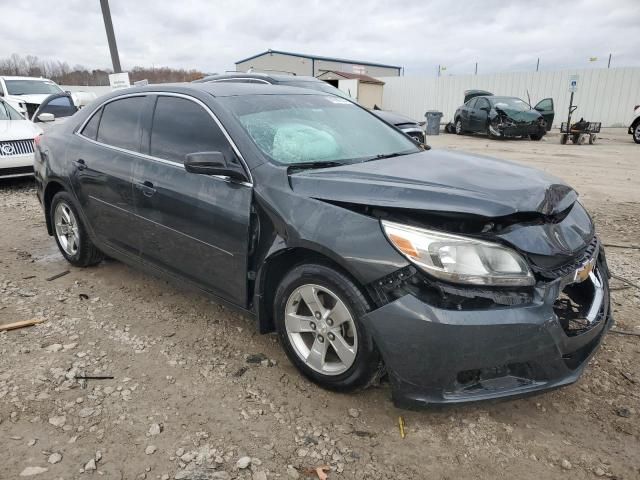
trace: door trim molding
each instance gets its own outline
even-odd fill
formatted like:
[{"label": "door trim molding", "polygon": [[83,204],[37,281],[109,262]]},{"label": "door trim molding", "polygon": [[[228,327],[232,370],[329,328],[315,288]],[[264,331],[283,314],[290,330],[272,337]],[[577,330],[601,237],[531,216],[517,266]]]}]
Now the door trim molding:
[{"label": "door trim molding", "polygon": [[116,205],[110,203],[91,195],[88,195],[91,199],[113,208],[151,223],[158,226],[162,227],[173,232],[181,235],[217,250],[232,257],[234,256],[234,254],[217,246],[204,241],[185,233],[167,226],[143,216],[125,209]]}]

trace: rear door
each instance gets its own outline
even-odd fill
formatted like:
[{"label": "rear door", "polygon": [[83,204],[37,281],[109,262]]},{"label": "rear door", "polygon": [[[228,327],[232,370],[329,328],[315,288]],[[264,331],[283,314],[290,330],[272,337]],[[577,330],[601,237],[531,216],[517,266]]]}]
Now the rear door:
[{"label": "rear door", "polygon": [[545,120],[546,124],[546,130],[549,131],[551,129],[555,114],[554,109],[554,103],[552,98],[546,98],[537,103],[534,109],[539,112],[540,112]]},{"label": "rear door", "polygon": [[113,99],[102,106],[94,113],[77,133],[85,140],[73,154],[71,160],[73,164],[72,185],[94,234],[102,241],[128,255],[138,256],[138,223],[135,216],[132,177],[134,164],[140,153],[143,120],[147,103],[150,99],[143,95]]},{"label": "rear door", "polygon": [[151,120],[144,136],[147,156],[137,161],[134,173],[134,191],[136,211],[141,219],[141,259],[169,273],[185,278],[205,289],[237,305],[245,306],[247,298],[247,266],[249,221],[252,196],[252,184],[232,181],[226,178],[189,173],[183,167],[185,155],[189,153],[212,151],[222,152],[228,160],[240,162],[237,151],[233,148],[211,111],[199,101],[187,95],[157,95]]}]

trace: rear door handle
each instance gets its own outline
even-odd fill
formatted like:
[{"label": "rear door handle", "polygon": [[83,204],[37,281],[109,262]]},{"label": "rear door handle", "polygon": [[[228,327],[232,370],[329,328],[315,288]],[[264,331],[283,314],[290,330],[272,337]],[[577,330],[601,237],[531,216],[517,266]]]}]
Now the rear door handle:
[{"label": "rear door handle", "polygon": [[73,162],[77,169],[80,170],[84,170],[88,167],[83,159],[79,159]]},{"label": "rear door handle", "polygon": [[136,188],[142,191],[142,192],[145,196],[150,197],[156,193],[156,189],[154,187],[153,183],[152,183],[148,181],[143,181],[145,182],[140,182],[136,183]]}]

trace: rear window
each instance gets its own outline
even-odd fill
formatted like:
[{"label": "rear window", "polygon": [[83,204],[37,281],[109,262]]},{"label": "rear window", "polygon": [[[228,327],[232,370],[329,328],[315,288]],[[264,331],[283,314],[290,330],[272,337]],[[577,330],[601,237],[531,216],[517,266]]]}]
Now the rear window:
[{"label": "rear window", "polygon": [[141,134],[141,125],[140,123],[145,97],[141,96],[139,97],[130,97],[110,102],[103,107],[102,116],[99,125],[96,141],[135,152],[140,152]]},{"label": "rear window", "polygon": [[97,133],[101,115],[102,111],[102,107],[93,115],[89,121],[85,126],[81,133],[84,136],[93,140],[95,140],[97,136]]}]

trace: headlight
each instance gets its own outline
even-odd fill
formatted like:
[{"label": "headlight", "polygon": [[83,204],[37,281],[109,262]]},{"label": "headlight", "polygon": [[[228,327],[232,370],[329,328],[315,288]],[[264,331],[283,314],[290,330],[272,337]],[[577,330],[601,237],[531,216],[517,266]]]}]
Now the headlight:
[{"label": "headlight", "polygon": [[403,225],[382,220],[382,227],[389,241],[407,258],[426,272],[442,280],[458,283],[491,286],[527,286],[535,284],[535,280],[525,260],[515,251],[501,245],[465,237]]}]

